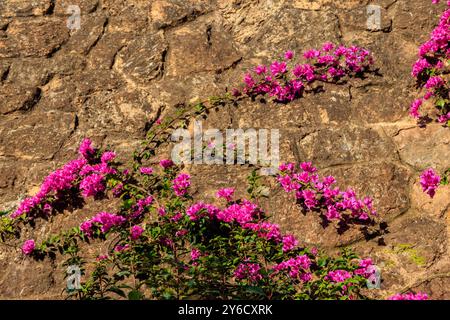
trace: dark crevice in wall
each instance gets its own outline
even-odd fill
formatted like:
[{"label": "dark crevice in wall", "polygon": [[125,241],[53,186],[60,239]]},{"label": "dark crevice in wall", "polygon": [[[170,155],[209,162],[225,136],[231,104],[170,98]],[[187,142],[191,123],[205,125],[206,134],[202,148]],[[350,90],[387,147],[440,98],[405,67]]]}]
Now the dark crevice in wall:
[{"label": "dark crevice in wall", "polygon": [[208,25],[206,29],[206,34],[208,47],[212,47],[212,26],[210,25]]},{"label": "dark crevice in wall", "polygon": [[52,15],[54,13],[56,2],[55,4],[56,0],[51,0],[50,3],[50,5],[48,9],[44,13],[44,15]]},{"label": "dark crevice in wall", "polygon": [[8,67],[1,76],[0,78],[0,82],[3,82],[7,80],[10,70],[11,67],[9,65]]}]

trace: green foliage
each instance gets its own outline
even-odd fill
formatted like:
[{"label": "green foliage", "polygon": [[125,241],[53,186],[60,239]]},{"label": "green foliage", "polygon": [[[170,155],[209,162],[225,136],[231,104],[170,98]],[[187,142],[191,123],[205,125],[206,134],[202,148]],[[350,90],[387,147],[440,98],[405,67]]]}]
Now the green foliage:
[{"label": "green foliage", "polygon": [[257,199],[263,197],[268,197],[270,191],[269,187],[266,186],[261,183],[262,178],[258,173],[256,169],[254,169],[249,175],[247,178],[248,188],[247,187],[247,192],[249,195],[250,199]]},{"label": "green foliage", "polygon": [[4,242],[7,240],[12,238],[18,234],[19,230],[17,227],[17,222],[12,219],[8,216],[10,212],[11,211],[2,211],[0,214],[0,242]]},{"label": "green foliage", "polygon": [[446,170],[442,176],[441,181],[441,185],[448,185],[450,182],[450,168]]}]

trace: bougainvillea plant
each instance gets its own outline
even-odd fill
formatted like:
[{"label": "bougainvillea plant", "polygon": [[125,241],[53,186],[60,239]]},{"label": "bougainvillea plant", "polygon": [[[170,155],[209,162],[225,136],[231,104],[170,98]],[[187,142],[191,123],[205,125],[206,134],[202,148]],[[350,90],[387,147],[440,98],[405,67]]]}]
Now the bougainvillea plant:
[{"label": "bougainvillea plant", "polygon": [[[93,149],[89,140],[84,140],[80,148],[80,157],[52,173],[45,179],[37,198],[33,197],[24,200],[16,211],[12,213],[10,219],[25,224],[53,213],[58,204],[69,196],[82,201],[83,197],[114,197],[122,200],[118,212],[99,212],[76,227],[38,242],[32,239],[26,240],[22,247],[23,254],[38,259],[48,256],[53,259],[57,252],[68,257],[64,265],[84,265],[90,276],[79,291],[69,291],[69,296],[84,299],[128,298],[133,299],[177,299],[190,298],[213,299],[356,299],[365,298],[361,291],[372,272],[370,259],[360,259],[349,250],[343,250],[339,257],[331,258],[314,248],[303,247],[293,235],[283,235],[278,225],[271,223],[255,201],[234,198],[234,188],[218,189],[216,203],[206,203],[193,200],[189,193],[190,177],[187,173],[181,173],[171,160],[162,160],[158,168],[142,167],[134,171],[119,169],[113,161],[115,153]],[[367,201],[357,200],[352,192],[341,193],[334,189],[333,204],[340,213],[346,210],[359,219],[364,213],[352,207],[340,207],[339,203],[364,203],[364,209],[373,214]],[[329,193],[325,190],[335,182],[329,177],[319,181],[311,164],[303,163],[299,167],[310,175],[316,192]],[[110,248],[107,252],[99,252],[94,261],[90,261],[82,254],[86,247],[99,242]],[[282,174],[295,176],[293,164],[282,165]],[[86,179],[99,174],[102,179]],[[70,170],[76,162],[76,170]],[[22,204],[35,203],[30,207]],[[87,194],[85,190],[96,190]]]},{"label": "bougainvillea plant", "polygon": [[347,224],[353,221],[368,221],[372,217],[377,215],[376,211],[373,207],[373,200],[368,197],[362,199],[358,199],[355,192],[350,188],[343,192],[335,186],[336,180],[333,176],[320,177],[317,173],[317,169],[309,162],[303,162],[298,167],[293,163],[282,164],[280,167],[280,173],[277,178],[278,181],[285,191],[294,193],[298,203],[307,211],[314,211],[319,213],[323,219],[329,222],[336,221]]},{"label": "bougainvillea plant", "polygon": [[257,66],[245,74],[243,81],[245,86],[241,89],[233,89],[233,95],[238,96],[242,94],[253,98],[259,95],[267,95],[273,98],[277,102],[287,103],[302,96],[306,92],[313,92],[315,89],[314,84],[318,82],[337,83],[343,82],[344,78],[357,77],[362,77],[364,73],[371,72],[371,67],[374,62],[372,55],[368,50],[355,46],[347,47],[330,43],[325,43],[320,50],[314,49],[306,51],[303,55],[304,63],[294,63],[295,55],[293,51],[288,51],[284,53],[282,60],[273,61],[270,66],[262,65]]},{"label": "bougainvillea plant", "polygon": [[[448,75],[449,71],[450,43],[450,9],[446,9],[440,18],[439,24],[432,32],[429,40],[420,46],[419,53],[419,58],[415,63],[412,70],[412,75],[416,80],[417,88],[421,90],[423,94],[422,97],[417,99],[411,104],[410,111],[411,116],[420,120],[426,120],[429,116],[420,113],[420,108],[426,101],[430,101],[435,107],[437,112],[436,117],[437,121],[448,127],[450,123],[450,114],[449,81]],[[439,1],[433,1],[434,4],[439,3]],[[450,0],[446,3],[450,7]]]},{"label": "bougainvillea plant", "polygon": [[[105,242],[110,247],[110,251],[100,253],[92,263],[90,277],[76,293],[79,298],[112,298],[116,297],[166,299],[198,298],[215,299],[246,298],[291,299],[356,299],[364,297],[360,291],[366,285],[366,279],[371,273],[367,270],[372,264],[370,259],[362,260],[348,250],[344,250],[338,258],[327,257],[316,249],[302,247],[293,235],[283,235],[278,225],[272,223],[256,203],[245,199],[236,199],[232,188],[217,190],[217,203],[195,202],[189,194],[190,176],[186,173],[180,173],[175,165],[169,160],[161,160],[159,168],[142,167],[134,173],[115,167],[113,152],[93,149],[89,140],[84,140],[80,148],[80,157],[57,170],[46,178],[37,196],[25,199],[16,211],[10,215],[12,219],[27,223],[44,215],[52,214],[56,204],[68,196],[91,197],[104,197],[108,195],[122,199],[118,212],[100,212],[83,222],[77,227],[39,242],[29,238],[23,245],[22,252],[26,255],[37,258],[55,255],[56,251],[68,256],[66,265],[87,263],[82,258],[82,244]],[[89,179],[97,174],[102,178]]]}]

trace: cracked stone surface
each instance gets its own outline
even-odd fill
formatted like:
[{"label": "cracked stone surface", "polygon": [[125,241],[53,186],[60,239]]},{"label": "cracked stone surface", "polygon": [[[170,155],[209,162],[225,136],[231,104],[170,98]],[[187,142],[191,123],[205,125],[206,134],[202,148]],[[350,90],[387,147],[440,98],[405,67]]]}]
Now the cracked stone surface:
[{"label": "cracked stone surface", "polygon": [[[247,101],[236,107],[229,106],[209,113],[203,128],[280,128],[281,161],[313,161],[323,174],[335,174],[342,188],[353,186],[358,193],[373,197],[381,218],[387,222],[387,231],[383,238],[365,239],[357,227],[340,234],[331,226],[325,227],[320,224],[320,218],[310,214],[304,215],[295,204],[273,181],[269,181],[271,194],[261,205],[286,232],[293,233],[305,244],[319,246],[333,252],[342,246],[351,245],[361,254],[373,257],[383,273],[382,289],[370,293],[377,297],[385,297],[405,288],[425,291],[435,299],[449,299],[450,257],[448,242],[450,234],[450,188],[441,188],[432,200],[421,192],[418,177],[422,169],[433,166],[440,170],[450,167],[450,131],[435,124],[420,129],[408,115],[408,106],[417,94],[410,73],[419,45],[427,39],[446,4],[432,5],[430,0],[390,0],[376,1],[381,7],[381,30],[367,30],[367,5],[376,3],[368,0],[245,0],[153,0],[70,0],[81,8],[81,30],[69,30],[67,24],[70,14],[66,0],[3,0],[0,5],[0,209],[14,207],[23,196],[34,194],[45,175],[75,156],[77,146],[83,137],[90,136],[97,146],[113,146],[123,160],[127,160],[145,135],[148,122],[154,120],[160,110],[164,115],[181,103],[223,93],[239,83],[245,69],[276,59],[284,50],[291,49],[298,53],[327,41],[364,46],[373,52],[380,73],[361,80],[353,80],[343,85],[324,85],[324,92],[308,96],[287,105],[279,105],[269,102]],[[12,247],[0,244],[0,298],[63,298],[64,282],[60,260],[35,262],[23,258],[19,249],[23,240],[30,237],[41,240],[51,233],[76,225],[85,218],[113,203],[108,202],[100,204],[87,203],[86,207],[38,224],[35,229],[26,229]],[[193,196],[212,201],[218,188],[234,185],[241,196],[245,194],[245,178],[253,168],[249,166],[201,166],[186,167],[193,176]]]}]

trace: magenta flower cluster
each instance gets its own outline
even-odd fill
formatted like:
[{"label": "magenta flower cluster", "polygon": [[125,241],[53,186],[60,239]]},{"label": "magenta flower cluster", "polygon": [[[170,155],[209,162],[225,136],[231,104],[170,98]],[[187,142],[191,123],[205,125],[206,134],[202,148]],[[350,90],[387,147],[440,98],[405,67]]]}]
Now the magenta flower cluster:
[{"label": "magenta flower cluster", "polygon": [[211,219],[215,219],[222,222],[229,223],[238,223],[241,227],[258,231],[260,236],[269,239],[282,239],[279,230],[279,226],[268,222],[251,223],[261,216],[261,211],[257,205],[245,199],[238,203],[234,203],[223,209],[221,209],[211,204],[206,204],[202,202],[198,202],[192,205],[186,210],[186,214],[192,221],[196,221],[204,217]]},{"label": "magenta flower cluster", "polygon": [[106,188],[103,175],[94,173],[87,176],[81,181],[80,186],[81,194],[82,192],[83,197],[87,198],[88,197],[95,196],[103,192]]},{"label": "magenta flower cluster", "polygon": [[282,241],[282,237],[279,225],[271,223],[267,221],[262,221],[264,222],[252,223],[247,223],[243,225],[243,227],[252,230],[257,233],[259,237],[274,241],[275,242],[280,242]]},{"label": "magenta flower cluster", "polygon": [[328,221],[339,220],[344,220],[349,217],[363,221],[368,220],[370,216],[375,216],[377,213],[372,204],[372,199],[367,197],[363,199],[357,198],[356,193],[350,188],[345,191],[341,191],[338,187],[333,187],[336,182],[334,176],[320,177],[317,173],[317,168],[313,167],[310,162],[304,162],[299,165],[299,170],[296,170],[296,165],[292,163],[283,164],[279,166],[280,173],[277,178],[278,181],[285,191],[294,193],[297,200],[307,211],[320,211]]},{"label": "magenta flower cluster", "polygon": [[35,249],[35,241],[31,239],[26,241],[25,241],[22,247],[22,250],[23,254],[27,255],[31,255]]},{"label": "magenta flower cluster", "polygon": [[119,245],[115,246],[114,251],[118,253],[125,251],[129,249],[130,249],[130,245],[128,244],[124,244],[126,245]]},{"label": "magenta flower cluster", "polygon": [[56,197],[62,192],[71,188],[74,182],[78,177],[80,171],[87,162],[85,158],[81,158],[76,160],[71,161],[62,167],[62,168],[55,171],[45,178],[41,188],[35,196],[24,199],[19,205],[17,210],[11,215],[12,218],[16,218],[23,215],[29,216],[32,210],[45,203],[51,195],[55,195]]},{"label": "magenta flower cluster", "polygon": [[[203,219],[215,220],[213,224],[217,226],[216,222],[227,223],[232,227],[241,228],[250,234],[266,240],[275,245],[280,254],[288,254],[284,261],[278,259],[265,267],[246,258],[242,259],[237,265],[232,274],[237,282],[243,281],[254,284],[259,283],[265,276],[288,279],[305,284],[313,283],[313,275],[316,271],[317,265],[313,258],[317,255],[317,250],[311,250],[311,254],[300,253],[296,251],[299,241],[292,235],[282,235],[279,225],[266,221],[263,212],[257,204],[245,199],[234,199],[235,190],[231,187],[217,190],[216,197],[226,200],[226,205],[221,207],[201,202],[197,202],[186,208],[173,210],[170,205],[166,208],[158,203],[153,196],[138,196],[134,205],[130,206],[125,213],[100,212],[93,217],[81,223],[79,229],[84,239],[98,237],[105,240],[108,233],[113,230],[126,234],[128,239],[115,245],[112,253],[119,255],[126,251],[130,252],[134,247],[133,242],[141,239],[145,230],[141,224],[142,220],[135,220],[145,213],[154,202],[158,206],[154,208],[159,215],[159,218],[176,226],[181,223],[186,223],[188,218],[192,223]],[[316,173],[317,169],[309,163],[301,163],[300,168],[303,172],[295,172],[295,164],[282,165],[280,169],[282,173],[279,178],[289,174],[293,180],[289,185],[284,186],[290,190],[300,192],[306,191],[295,186],[295,179],[310,185],[311,192],[321,193],[328,193],[327,189],[334,190],[331,186],[335,183],[335,179],[331,177],[320,178]],[[88,155],[91,159],[82,158],[84,163],[78,167],[75,180],[79,182],[79,192],[92,189],[82,187],[83,181],[90,181],[85,178],[116,171],[107,164],[115,158],[115,154],[110,152],[95,156],[98,152],[89,151],[91,144],[85,143],[82,154]],[[359,268],[352,272],[344,270],[330,270],[325,278],[331,284],[341,283],[354,276],[359,275],[366,277],[370,274],[367,268],[372,265],[370,258],[360,261]],[[172,187],[177,196],[186,196],[190,185],[190,176],[181,172],[172,182]],[[207,249],[204,253],[198,248],[193,247],[185,253],[190,254],[190,264],[195,267],[208,260],[202,258],[210,255]],[[343,204],[341,209],[337,202],[358,201],[353,194],[349,195],[337,191],[335,205],[340,210],[344,208],[351,210],[355,205]],[[23,254],[30,255],[36,250],[34,240],[27,240],[22,247]],[[158,240],[162,245],[175,250],[175,241],[169,236],[163,236]],[[176,237],[185,237],[189,232],[188,227],[184,226],[173,231]],[[315,201],[311,195],[308,199],[308,205],[320,200],[319,195]],[[347,281],[343,293],[352,284]],[[99,256],[97,260],[110,259],[106,256]],[[76,182],[72,182],[71,187],[76,186]],[[93,182],[87,185],[97,184]]]},{"label": "magenta flower cluster", "polygon": [[358,275],[364,276],[366,278],[370,277],[375,271],[376,270],[372,267],[374,266],[372,261],[369,257],[369,259],[363,259],[359,261],[359,268],[354,271],[355,274]]},{"label": "magenta flower cluster", "polygon": [[276,265],[273,268],[274,271],[279,272],[283,271],[288,273],[291,278],[298,278],[305,282],[309,281],[311,278],[310,267],[312,263],[310,259],[307,255],[302,255],[294,258],[291,258]]},{"label": "magenta flower cluster", "polygon": [[332,282],[338,283],[343,282],[353,276],[352,273],[349,272],[345,270],[333,270],[335,271],[330,271],[326,277],[326,279]]},{"label": "magenta flower cluster", "polygon": [[152,167],[142,167],[139,169],[141,174],[148,175],[152,175],[154,171]]},{"label": "magenta flower cluster", "polygon": [[[291,278],[299,279],[304,282],[308,282],[311,278],[311,274],[310,269],[312,263],[310,259],[307,255],[303,255],[291,258],[276,265],[273,268],[274,271],[279,272],[283,271],[287,273]],[[345,270],[338,269],[329,272],[325,278],[327,280],[334,283],[341,283],[346,281],[346,280],[358,275],[367,278],[373,273],[369,272],[369,268],[373,265],[371,259],[364,259],[359,261],[359,268],[352,272]]]},{"label": "magenta flower cluster", "polygon": [[211,204],[206,204],[202,202],[198,202],[192,205],[186,210],[186,214],[192,221],[196,221],[201,218],[206,217],[227,223],[237,223],[242,227],[248,229],[257,230],[262,237],[269,238],[280,239],[280,234],[278,225],[275,225],[268,222],[251,223],[255,220],[260,217],[261,212],[257,205],[245,199],[238,203],[231,204],[225,208],[221,209]]},{"label": "magenta flower cluster", "polygon": [[[439,4],[440,2],[440,0],[432,0],[432,3],[435,4]],[[447,1],[447,5],[450,6],[450,1]]]},{"label": "magenta flower cluster", "polygon": [[247,200],[243,200],[240,204],[232,204],[224,209],[223,210],[219,210],[216,214],[217,219],[221,221],[229,223],[236,222],[243,226],[247,224],[254,219],[259,216],[260,211],[257,205]]},{"label": "magenta flower cluster", "polygon": [[194,221],[198,220],[203,217],[208,216],[211,218],[216,216],[216,214],[219,210],[218,208],[213,205],[209,204],[206,204],[202,202],[199,202],[192,205],[186,210],[186,214],[190,219],[190,220]]},{"label": "magenta flower cluster", "polygon": [[[438,25],[432,32],[429,40],[420,46],[419,53],[419,58],[413,66],[411,74],[417,81],[417,85],[419,89],[423,89],[425,92],[422,97],[413,101],[410,107],[410,115],[415,118],[419,119],[424,116],[419,111],[424,102],[434,97],[434,103],[438,111],[437,120],[441,123],[447,123],[450,119],[450,102],[448,101],[449,87],[448,83],[444,77],[448,72],[447,65],[447,61],[450,55],[450,9],[448,9],[442,15]],[[434,0],[433,3],[439,3],[439,1]],[[450,0],[446,3],[450,7]]]},{"label": "magenta flower cluster", "polygon": [[224,188],[219,190],[218,190],[216,194],[217,198],[222,198],[226,200],[227,202],[231,202],[232,201],[235,190],[234,188]]},{"label": "magenta flower cluster", "polygon": [[[186,209],[186,214],[191,221],[197,221],[200,219],[204,218],[232,224],[234,223],[244,229],[252,230],[261,238],[272,241],[276,244],[283,244],[282,250],[285,252],[292,250],[298,245],[298,241],[291,235],[282,236],[279,225],[266,221],[260,219],[263,214],[259,207],[255,204],[245,199],[243,199],[234,203],[230,203],[225,208],[221,209],[214,205],[201,202],[197,202]],[[241,268],[244,268],[244,264]]]},{"label": "magenta flower cluster", "polygon": [[84,139],[80,145],[79,150],[80,155],[85,159],[90,160],[93,158],[96,152],[94,148],[92,146],[92,141],[89,139]]},{"label": "magenta flower cluster", "polygon": [[198,260],[201,256],[201,251],[195,248],[194,247],[191,251],[190,256],[191,256],[191,260],[194,261]]},{"label": "magenta flower cluster", "polygon": [[154,200],[155,199],[151,196],[148,196],[148,197],[141,199],[138,200],[135,206],[133,206],[133,211],[131,215],[130,214],[130,218],[136,218],[140,216],[145,212],[146,208],[152,204]]},{"label": "magenta flower cluster", "polygon": [[137,225],[136,225],[132,227],[130,231],[130,238],[133,240],[137,240],[141,236],[144,231],[144,230],[141,226]]},{"label": "magenta flower cluster", "polygon": [[251,282],[256,282],[262,279],[262,276],[260,272],[261,268],[260,264],[254,263],[250,263],[247,262],[239,264],[234,273],[234,276],[239,280],[247,279]]},{"label": "magenta flower cluster", "polygon": [[416,294],[412,293],[400,294],[396,294],[387,299],[390,300],[428,300],[428,295],[420,292]]},{"label": "magenta flower cluster", "polygon": [[[263,65],[259,65],[245,75],[243,80],[244,84],[243,93],[249,96],[254,97],[258,95],[268,95],[277,101],[282,102],[288,102],[293,100],[302,96],[304,91],[316,81],[329,82],[336,82],[346,76],[354,76],[370,70],[373,60],[371,53],[366,49],[355,46],[347,47],[340,45],[338,46],[331,43],[325,43],[320,50],[313,49],[305,52],[303,56],[306,62],[297,64],[293,62],[294,54],[291,50],[285,53],[282,61],[274,61],[269,66]],[[240,90],[234,88],[233,93],[236,96],[242,95]]]},{"label": "magenta flower cluster", "polygon": [[52,208],[51,203],[61,197],[63,193],[74,188],[78,189],[83,197],[87,197],[96,196],[104,192],[106,188],[104,179],[107,174],[115,174],[117,171],[109,166],[110,162],[114,160],[116,155],[114,152],[108,151],[104,152],[98,160],[96,157],[96,151],[92,146],[92,142],[88,139],[84,139],[79,148],[80,157],[67,163],[60,169],[53,172],[45,178],[38,192],[35,196],[27,198],[20,203],[17,210],[11,214],[11,218],[17,218],[24,215],[32,219],[35,214],[35,210],[40,211],[47,215],[52,212]]},{"label": "magenta flower cluster", "polygon": [[283,237],[282,241],[283,245],[283,249],[282,247],[283,252],[287,252],[292,250],[298,245],[298,241],[296,239],[293,235],[287,235]]},{"label": "magenta flower cluster", "polygon": [[174,192],[177,196],[181,197],[187,194],[187,190],[191,184],[190,179],[190,175],[184,173],[180,173],[172,182],[172,187]]},{"label": "magenta flower cluster", "polygon": [[168,159],[165,159],[161,160],[159,164],[160,164],[160,165],[163,169],[167,169],[173,166],[174,166],[174,162],[172,160]]},{"label": "magenta flower cluster", "polygon": [[422,173],[420,177],[420,182],[423,192],[427,193],[431,198],[433,198],[439,185],[441,181],[441,177],[431,168],[429,168]]},{"label": "magenta flower cluster", "polygon": [[87,237],[92,237],[94,229],[99,228],[102,233],[107,233],[111,228],[122,225],[126,220],[126,218],[122,216],[106,212],[100,212],[95,216],[91,219],[87,220],[80,225],[80,229]]}]

